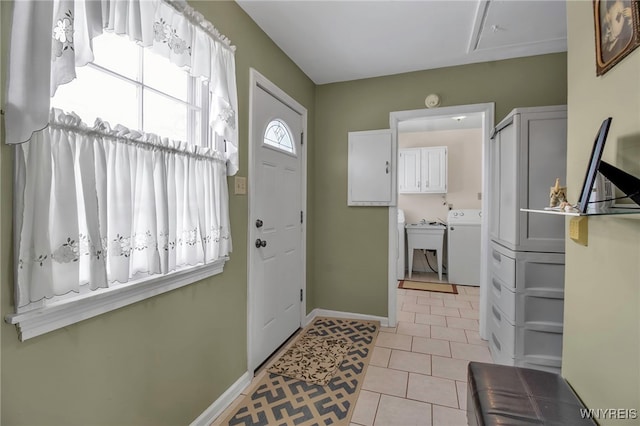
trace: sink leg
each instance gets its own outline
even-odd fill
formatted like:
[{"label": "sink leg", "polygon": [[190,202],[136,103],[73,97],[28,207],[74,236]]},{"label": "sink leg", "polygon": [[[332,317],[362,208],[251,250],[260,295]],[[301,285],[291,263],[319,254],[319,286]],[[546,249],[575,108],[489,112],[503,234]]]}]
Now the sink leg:
[{"label": "sink leg", "polygon": [[442,281],[442,256],[440,250],[436,250],[437,263],[439,280]]},{"label": "sink leg", "polygon": [[413,258],[414,250],[412,249],[410,249],[408,255],[408,273],[410,280],[412,276],[412,272]]}]

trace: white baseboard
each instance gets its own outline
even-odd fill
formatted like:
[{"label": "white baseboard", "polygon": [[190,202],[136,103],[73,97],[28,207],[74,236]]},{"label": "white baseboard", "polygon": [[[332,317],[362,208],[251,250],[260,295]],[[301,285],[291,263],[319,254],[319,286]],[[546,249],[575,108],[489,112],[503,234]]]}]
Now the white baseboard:
[{"label": "white baseboard", "polygon": [[209,426],[241,393],[251,382],[253,375],[247,371],[233,384],[196,419],[189,426]]},{"label": "white baseboard", "polygon": [[362,314],[338,311],[322,309],[317,308],[312,311],[306,316],[306,322],[305,326],[313,321],[317,317],[331,317],[351,319],[365,320],[374,321],[379,321],[382,327],[387,327],[389,323],[388,318],[384,317]]}]

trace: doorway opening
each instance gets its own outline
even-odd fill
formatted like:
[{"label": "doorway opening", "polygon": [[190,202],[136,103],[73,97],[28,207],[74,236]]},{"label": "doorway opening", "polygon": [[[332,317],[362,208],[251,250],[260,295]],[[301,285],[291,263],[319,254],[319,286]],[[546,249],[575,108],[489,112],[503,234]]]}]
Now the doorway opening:
[{"label": "doorway opening", "polygon": [[[390,127],[395,148],[396,164],[399,164],[400,149],[419,143],[403,136],[409,133],[434,132],[467,128],[478,128],[480,148],[481,188],[477,195],[481,210],[480,229],[480,331],[481,337],[486,338],[487,273],[487,258],[489,239],[488,231],[489,203],[489,152],[490,136],[494,123],[494,103],[486,103],[429,109],[390,112]],[[432,223],[437,227],[440,222],[446,222],[449,209],[467,208],[463,201],[455,198],[454,194],[439,192],[426,197],[431,204],[426,205],[430,212],[418,213],[422,205],[409,197],[417,197],[411,194],[406,197],[399,193],[397,205],[389,208],[389,258],[388,315],[390,327],[396,324],[398,278],[402,272],[398,270],[408,263],[407,259],[401,261],[400,254],[404,252],[404,232],[401,232],[398,215],[402,202],[412,204],[405,219],[405,223]],[[453,182],[458,182],[455,169],[461,166],[448,164],[447,176],[454,176]],[[430,259],[431,265],[438,269],[435,252],[424,260],[423,265],[428,265],[426,259]],[[426,145],[437,145],[437,142],[430,142]],[[406,257],[414,254],[406,252]],[[456,206],[456,200],[461,203]],[[439,274],[435,273],[437,279]]]}]

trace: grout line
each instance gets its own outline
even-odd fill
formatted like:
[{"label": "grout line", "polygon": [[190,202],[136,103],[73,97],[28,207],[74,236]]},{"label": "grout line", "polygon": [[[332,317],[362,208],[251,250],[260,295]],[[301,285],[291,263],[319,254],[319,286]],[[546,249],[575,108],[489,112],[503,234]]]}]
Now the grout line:
[{"label": "grout line", "polygon": [[375,425],[376,420],[380,406],[381,401],[382,397],[382,394],[378,394],[378,397],[375,411],[372,425]]},{"label": "grout line", "polygon": [[[426,401],[418,399],[410,398],[407,397],[406,400],[413,401],[425,404],[428,404],[432,406],[432,408],[436,405],[440,407],[463,411],[459,408],[459,404],[458,402],[458,407],[453,407],[445,405],[433,403],[433,402]],[[394,396],[398,399],[400,397]],[[392,395],[388,395],[393,397],[395,397]],[[457,395],[457,390],[456,393]]]},{"label": "grout line", "polygon": [[381,400],[382,394],[378,393],[378,396],[375,410],[373,418],[373,422],[372,425],[374,425],[376,420],[377,415],[379,408]]},{"label": "grout line", "polygon": [[409,372],[407,372],[407,380],[405,388],[405,399],[409,399],[408,397],[409,381],[410,383],[411,373]]}]

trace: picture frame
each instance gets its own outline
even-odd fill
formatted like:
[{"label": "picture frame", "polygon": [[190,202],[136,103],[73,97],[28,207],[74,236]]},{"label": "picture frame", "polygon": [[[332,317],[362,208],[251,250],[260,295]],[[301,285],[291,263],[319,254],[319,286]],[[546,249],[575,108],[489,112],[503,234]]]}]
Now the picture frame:
[{"label": "picture frame", "polygon": [[632,51],[640,45],[640,0],[593,0],[595,33],[596,61],[596,75],[601,76],[611,69]]}]

